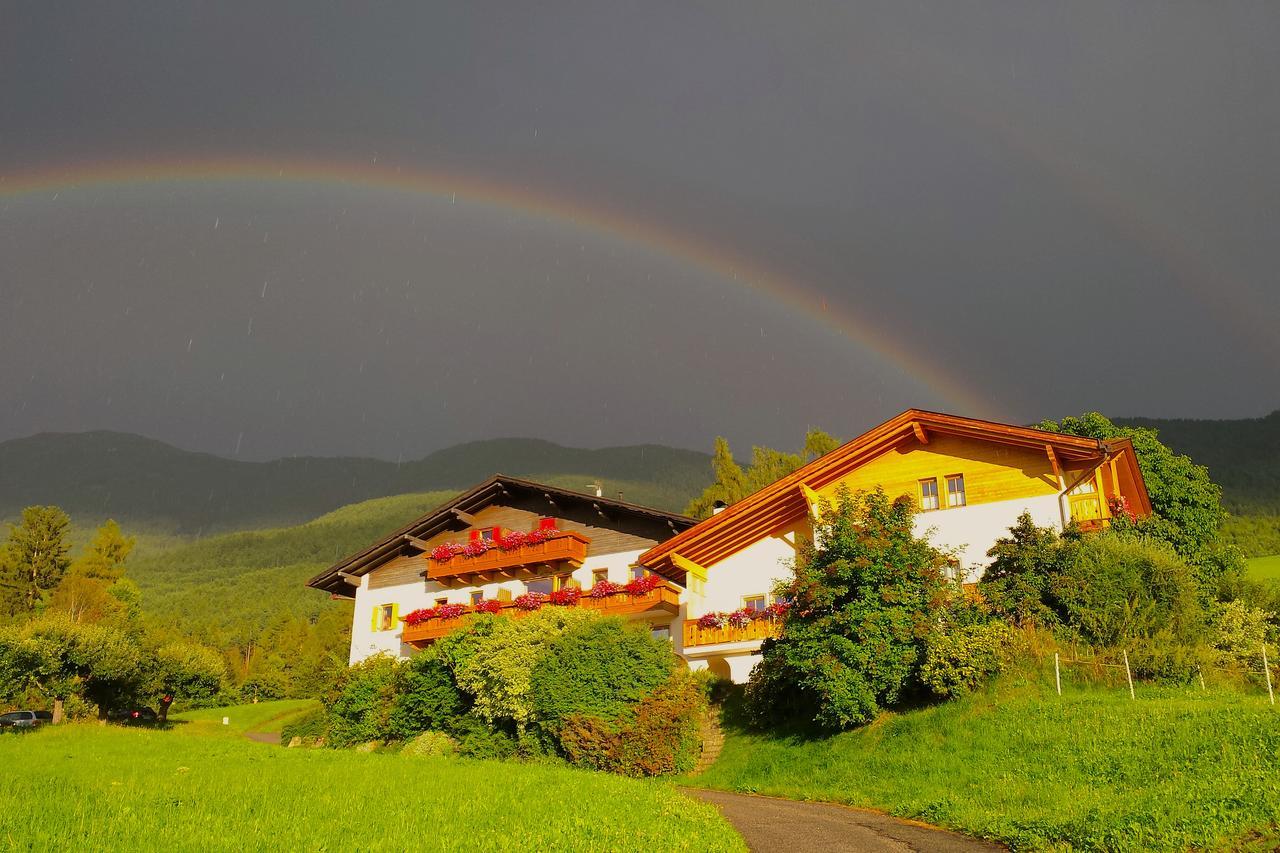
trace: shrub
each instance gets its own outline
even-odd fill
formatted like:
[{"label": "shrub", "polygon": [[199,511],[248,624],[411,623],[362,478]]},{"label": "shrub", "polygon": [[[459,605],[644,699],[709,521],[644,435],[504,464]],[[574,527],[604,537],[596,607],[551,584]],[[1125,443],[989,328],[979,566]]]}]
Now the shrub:
[{"label": "shrub", "polygon": [[388,735],[400,739],[408,739],[424,731],[447,729],[456,717],[465,712],[469,706],[468,698],[457,688],[450,670],[437,657],[432,648],[420,653],[400,668],[400,676],[388,722]]},{"label": "shrub", "polygon": [[418,758],[425,757],[447,756],[453,754],[457,748],[457,742],[446,733],[438,731],[425,731],[406,743],[401,751],[402,755]]},{"label": "shrub", "polygon": [[400,666],[393,657],[377,654],[349,668],[337,685],[337,694],[329,705],[330,739],[335,746],[345,746],[389,738],[392,734],[390,720],[395,698]]},{"label": "shrub", "polygon": [[629,712],[632,706],[668,679],[677,662],[669,643],[655,638],[643,627],[626,625],[618,618],[596,618],[574,625],[550,642],[534,667],[531,690],[534,718],[539,725],[558,732],[564,719],[571,714],[584,714],[608,720],[616,719]]},{"label": "shrub", "polygon": [[612,720],[586,714],[571,714],[565,719],[560,744],[572,764],[632,776],[652,776],[692,770],[699,754],[701,717],[707,708],[703,686],[688,671],[675,671],[669,679],[640,701],[632,714]]},{"label": "shrub", "polygon": [[282,728],[280,738],[281,745],[288,745],[295,736],[307,741],[315,741],[326,737],[328,728],[328,714],[324,708],[320,707],[308,712]]},{"label": "shrub", "polygon": [[955,697],[964,695],[976,689],[988,679],[1001,671],[1008,659],[1015,640],[1014,630],[1002,622],[992,622],[964,625],[950,625],[934,632],[930,637],[924,663],[921,669],[921,680],[939,697]]},{"label": "shrub", "polygon": [[756,723],[806,721],[826,730],[837,730],[871,721],[883,703],[895,703],[914,682],[925,651],[925,639],[936,623],[937,612],[945,600],[943,574],[946,556],[914,534],[914,504],[908,497],[890,501],[882,490],[856,493],[841,487],[834,506],[824,501],[813,538],[822,546],[806,545],[797,558],[794,579],[779,591],[792,606],[785,615],[781,635],[762,644],[763,661],[754,669],[748,691],[748,708]]},{"label": "shrub", "polygon": [[1256,665],[1262,646],[1267,638],[1270,613],[1240,600],[1236,600],[1220,606],[1213,619],[1210,638],[1219,665],[1232,666],[1243,663],[1248,666]]},{"label": "shrub", "polygon": [[485,632],[475,631],[446,650],[446,662],[451,661],[456,684],[474,698],[473,713],[490,723],[508,719],[521,731],[533,719],[532,684],[533,670],[542,654],[553,641],[572,627],[599,617],[592,613],[572,608],[546,608],[521,619],[485,620],[491,623]]},{"label": "shrub", "polygon": [[450,731],[457,743],[457,752],[460,756],[474,759],[501,760],[513,757],[518,749],[516,739],[508,730],[492,727],[483,721],[471,715],[465,715],[456,719]]}]

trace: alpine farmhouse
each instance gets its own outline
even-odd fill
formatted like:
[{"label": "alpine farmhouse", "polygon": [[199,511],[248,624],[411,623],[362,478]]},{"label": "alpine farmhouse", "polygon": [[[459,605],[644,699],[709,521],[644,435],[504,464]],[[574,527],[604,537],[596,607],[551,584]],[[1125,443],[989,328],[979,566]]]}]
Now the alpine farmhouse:
[{"label": "alpine farmhouse", "polygon": [[989,547],[1026,511],[1038,525],[1061,529],[1073,521],[1086,526],[1106,525],[1116,511],[1150,514],[1150,503],[1131,443],[1127,439],[1097,440],[911,409],[699,523],[685,516],[498,475],[311,579],[308,586],[355,601],[350,663],[381,652],[403,657],[458,628],[479,611],[515,619],[542,606],[575,606],[642,622],[658,636],[667,637],[687,664],[743,683],[758,660],[761,641],[777,631],[779,603],[770,594],[776,581],[786,576],[799,544],[812,535],[811,518],[842,484],[854,490],[882,487],[890,496],[909,495],[918,503],[917,532],[956,555],[953,571],[967,584],[979,580]]}]

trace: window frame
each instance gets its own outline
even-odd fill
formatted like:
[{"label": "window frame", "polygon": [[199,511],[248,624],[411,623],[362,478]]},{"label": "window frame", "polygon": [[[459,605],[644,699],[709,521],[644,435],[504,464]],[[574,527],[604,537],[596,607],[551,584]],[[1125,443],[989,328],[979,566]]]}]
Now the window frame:
[{"label": "window frame", "polygon": [[[956,473],[943,476],[945,477],[947,500],[946,508],[950,509],[957,508],[962,508],[967,506],[967,487],[965,481],[964,473]],[[952,486],[953,482],[958,482],[959,489],[953,491]],[[959,502],[953,502],[953,495],[959,495]]]},{"label": "window frame", "polygon": [[[763,593],[752,594],[741,596],[741,607],[745,610],[750,610],[754,612],[763,612],[768,606],[768,594]],[[757,602],[761,605],[758,607],[752,606]]]},{"label": "window frame", "polygon": [[[941,495],[938,482],[938,478],[935,476],[927,478],[920,478],[917,482],[918,500],[920,508],[922,512],[932,512],[942,509]],[[932,495],[927,495],[925,489],[926,483],[932,486]],[[928,507],[926,504],[926,497],[932,497],[933,505]]]}]

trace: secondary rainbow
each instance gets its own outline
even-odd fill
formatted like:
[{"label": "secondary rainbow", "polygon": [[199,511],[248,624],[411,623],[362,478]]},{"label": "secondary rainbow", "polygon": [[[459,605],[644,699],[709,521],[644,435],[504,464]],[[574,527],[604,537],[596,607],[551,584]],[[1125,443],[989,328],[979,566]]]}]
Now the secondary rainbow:
[{"label": "secondary rainbow", "polygon": [[21,173],[0,175],[0,197],[67,192],[82,188],[242,180],[377,189],[426,194],[522,212],[628,241],[712,273],[729,282],[744,286],[807,316],[851,340],[902,371],[950,405],[972,416],[994,417],[991,399],[943,370],[939,364],[915,354],[857,314],[830,309],[821,293],[761,263],[662,225],[642,220],[596,203],[589,204],[560,195],[471,175],[360,162],[293,158],[281,160],[236,157],[181,160],[119,161],[44,168]]}]

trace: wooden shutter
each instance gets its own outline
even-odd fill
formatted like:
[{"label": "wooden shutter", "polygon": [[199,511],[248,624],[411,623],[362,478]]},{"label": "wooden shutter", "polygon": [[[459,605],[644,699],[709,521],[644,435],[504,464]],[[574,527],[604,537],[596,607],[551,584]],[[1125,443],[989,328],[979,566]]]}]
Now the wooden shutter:
[{"label": "wooden shutter", "polygon": [[379,629],[379,619],[381,611],[381,606],[375,605],[372,610],[371,630],[376,633]]},{"label": "wooden shutter", "polygon": [[538,530],[556,529],[556,519],[552,517],[541,517],[538,522]]},{"label": "wooden shutter", "polygon": [[399,607],[398,603],[392,603],[391,626],[391,630],[397,630],[398,626],[399,612]]}]

